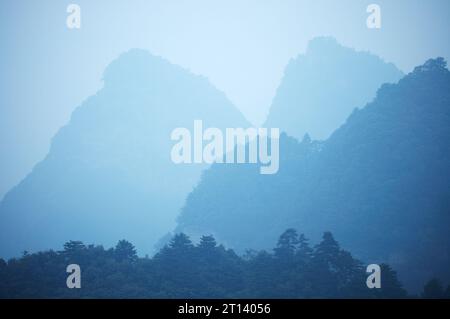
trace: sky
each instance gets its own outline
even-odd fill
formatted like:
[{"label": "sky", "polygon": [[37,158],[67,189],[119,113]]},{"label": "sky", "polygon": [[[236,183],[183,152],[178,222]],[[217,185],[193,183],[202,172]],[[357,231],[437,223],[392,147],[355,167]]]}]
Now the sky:
[{"label": "sky", "polygon": [[[206,77],[231,100],[255,126],[263,123],[289,60],[305,52],[309,40],[317,36],[334,36],[341,44],[360,50],[369,51],[394,64],[406,73],[429,58],[439,56],[450,59],[450,44],[447,37],[450,26],[450,0],[339,0],[231,0],[223,1],[201,0],[73,0],[69,1],[39,0],[1,0],[0,8],[0,198],[30,172],[35,164],[44,158],[48,151],[51,140],[59,128],[67,123],[73,110],[102,87],[102,75],[106,66],[122,53],[132,48],[143,48],[191,71]],[[366,28],[367,5],[377,3],[381,7],[382,29]],[[81,7],[81,29],[67,29],[67,7],[72,2]]]}]

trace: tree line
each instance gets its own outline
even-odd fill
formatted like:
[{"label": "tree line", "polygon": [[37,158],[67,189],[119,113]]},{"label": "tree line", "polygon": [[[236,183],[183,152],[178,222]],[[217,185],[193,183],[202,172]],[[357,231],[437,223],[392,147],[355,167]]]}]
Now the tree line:
[{"label": "tree line", "polygon": [[[279,238],[277,245],[271,252],[250,250],[242,256],[237,255],[234,251],[218,244],[212,235],[202,236],[198,244],[194,244],[188,236],[182,233],[176,234],[167,245],[151,258],[147,256],[143,258],[138,257],[135,247],[127,240],[120,240],[114,248],[107,249],[96,245],[86,245],[79,241],[68,241],[62,251],[48,251],[31,254],[24,252],[22,257],[6,261],[0,258],[0,298],[405,298],[410,297],[398,279],[395,271],[389,265],[381,264],[381,289],[367,289],[366,280],[368,275],[364,264],[352,256],[350,252],[343,250],[330,232],[325,232],[319,245],[311,246],[307,238],[293,229],[288,229]],[[450,298],[450,287],[445,288],[438,280],[434,279],[425,285],[421,298]],[[81,289],[68,289],[66,285],[66,267],[70,264],[79,264],[81,269]]]}]

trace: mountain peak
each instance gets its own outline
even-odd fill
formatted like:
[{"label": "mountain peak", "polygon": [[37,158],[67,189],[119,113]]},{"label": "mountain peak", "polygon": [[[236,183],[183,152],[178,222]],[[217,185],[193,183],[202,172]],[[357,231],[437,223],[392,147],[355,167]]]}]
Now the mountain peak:
[{"label": "mountain peak", "polygon": [[134,49],[121,55],[108,66],[104,73],[104,87],[73,111],[70,122],[55,135],[48,154],[18,186],[6,194],[0,205],[0,255],[7,257],[15,256],[25,248],[30,251],[56,248],[71,238],[91,242],[95,241],[111,245],[117,236],[130,239],[143,251],[150,252],[154,242],[173,226],[175,217],[182,206],[186,195],[198,181],[205,165],[176,165],[171,161],[170,152],[174,143],[170,138],[172,130],[178,127],[189,127],[197,119],[202,119],[206,125],[224,130],[228,127],[248,127],[247,121],[223,93],[210,84],[207,80],[144,50]]},{"label": "mountain peak", "polygon": [[110,63],[105,70],[103,74],[103,79],[106,87],[111,86],[147,87],[148,84],[153,82],[153,86],[157,83],[164,83],[168,85],[177,80],[190,82],[194,81],[198,83],[199,79],[202,83],[205,78],[194,74],[188,70],[171,62],[160,56],[153,54],[147,50],[134,48],[123,53]]},{"label": "mountain peak", "polygon": [[116,78],[118,74],[123,75],[122,71],[127,70],[127,74],[132,72],[135,74],[138,72],[142,73],[146,72],[151,69],[152,65],[159,64],[164,64],[168,62],[159,57],[153,55],[149,52],[145,50],[141,49],[132,49],[126,52],[125,52],[120,55],[109,64],[105,70],[103,76],[105,83],[108,83],[112,81]]},{"label": "mountain peak", "polygon": [[381,58],[368,52],[361,52],[341,45],[333,37],[321,37],[310,40],[306,53],[298,56],[287,65],[285,73],[272,103],[266,124],[270,127],[277,127],[300,140],[307,131],[314,140],[325,140],[338,128],[343,124],[355,108],[363,106],[374,99],[377,91],[383,83],[395,83],[403,77],[403,73],[392,64],[384,62]]},{"label": "mountain peak", "polygon": [[[320,143],[304,134],[303,142],[297,145],[289,140],[280,141],[280,169],[278,174],[266,178],[250,167],[234,170],[228,167],[216,167],[206,170],[205,177],[189,196],[179,218],[177,231],[211,233],[234,249],[243,251],[249,246],[265,249],[277,238],[279,232],[290,227],[298,228],[313,241],[318,239],[324,229],[331,231],[362,260],[386,262],[394,266],[409,289],[418,289],[432,272],[448,281],[450,256],[441,251],[449,251],[450,211],[450,191],[448,184],[450,177],[450,144],[448,138],[450,134],[450,73],[445,68],[445,61],[439,58],[429,61],[417,69],[418,75],[410,75],[394,84],[384,85],[374,100],[354,113],[331,137]],[[327,82],[330,73],[323,73],[315,80],[313,72],[306,77],[292,77],[284,88],[290,91],[280,101],[279,108],[289,105],[289,109],[284,109],[285,119],[290,120],[288,128],[301,138],[296,128],[307,113],[294,113],[300,106],[317,107],[321,116],[308,117],[322,124],[336,102],[353,102],[352,98],[343,98],[331,89],[340,83],[335,80]],[[337,70],[344,76],[354,70],[364,69],[363,76],[353,76],[351,89],[355,88],[371,74],[384,65],[378,63],[368,67],[363,63],[354,63]],[[302,97],[316,93],[318,102],[330,92],[334,94],[327,109],[319,109],[320,104]],[[319,90],[313,91],[307,80],[313,78]],[[307,67],[293,71],[302,76]],[[322,64],[317,62],[312,69],[317,70]],[[241,227],[236,227],[237,218]],[[294,95],[300,91],[305,95]],[[415,265],[413,273],[410,265]]]}]

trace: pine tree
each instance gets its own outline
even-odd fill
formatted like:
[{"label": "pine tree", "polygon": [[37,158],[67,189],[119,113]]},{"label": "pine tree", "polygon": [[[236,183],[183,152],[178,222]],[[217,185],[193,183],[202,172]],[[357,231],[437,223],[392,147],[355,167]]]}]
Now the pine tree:
[{"label": "pine tree", "polygon": [[325,232],[323,236],[322,241],[316,246],[314,254],[314,259],[319,262],[326,264],[329,268],[330,271],[336,271],[337,262],[339,258],[340,252],[340,247],[338,243],[334,238],[331,232]]},{"label": "pine tree", "polygon": [[297,245],[299,244],[299,239],[296,229],[288,229],[280,236],[278,241],[277,246],[274,250],[276,257],[280,259],[285,261],[292,260],[295,254],[297,249]]},{"label": "pine tree", "polygon": [[322,241],[317,245],[315,247],[311,264],[310,270],[308,274],[308,280],[311,281],[312,289],[315,297],[328,298],[335,298],[339,297],[339,288],[338,267],[337,267],[340,254],[340,248],[338,243],[330,232],[325,232],[322,237]]},{"label": "pine tree", "polygon": [[114,250],[114,255],[116,260],[121,262],[122,261],[128,261],[132,262],[137,260],[138,257],[134,245],[129,242],[125,240],[120,240],[117,244]]},{"label": "pine tree", "polygon": [[177,250],[188,250],[192,248],[193,248],[193,246],[192,242],[186,234],[182,233],[177,233],[172,239],[169,245],[170,248]]},{"label": "pine tree", "polygon": [[66,242],[63,247],[64,247],[64,252],[68,254],[75,253],[77,253],[85,249],[86,248],[84,244],[80,241],[68,241],[70,242]]},{"label": "pine tree", "polygon": [[445,294],[444,288],[442,284],[438,279],[434,278],[425,284],[421,297],[425,299],[440,299],[444,298]]},{"label": "pine tree", "polygon": [[402,285],[398,279],[397,274],[389,265],[385,264],[380,264],[381,272],[381,289],[377,290],[378,297],[389,299],[395,299],[406,298],[407,294]]},{"label": "pine tree", "polygon": [[207,235],[209,236],[202,236],[199,243],[198,248],[202,249],[203,250],[208,250],[208,251],[212,250],[217,247],[217,244],[215,238],[211,235]]},{"label": "pine tree", "polygon": [[298,238],[297,248],[296,253],[296,258],[300,263],[305,264],[309,262],[311,258],[313,253],[313,249],[311,248],[309,244],[309,240],[306,238],[304,234],[300,234]]},{"label": "pine tree", "polygon": [[64,249],[62,253],[62,254],[65,258],[67,262],[75,263],[79,264],[83,262],[85,258],[86,246],[80,241],[69,241],[64,244]]}]

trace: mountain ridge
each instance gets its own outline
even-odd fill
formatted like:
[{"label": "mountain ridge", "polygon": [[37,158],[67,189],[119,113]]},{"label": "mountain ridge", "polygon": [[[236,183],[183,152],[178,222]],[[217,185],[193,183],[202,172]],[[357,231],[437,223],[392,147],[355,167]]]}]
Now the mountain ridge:
[{"label": "mountain ridge", "polygon": [[207,165],[179,166],[173,164],[170,158],[171,141],[170,134],[175,127],[190,127],[195,119],[202,118],[206,125],[222,128],[248,125],[247,121],[222,92],[216,90],[206,78],[194,75],[188,71],[140,49],[135,49],[122,54],[107,67],[104,76],[104,86],[94,95],[88,98],[74,111],[68,124],[61,128],[54,137],[48,154],[21,183],[10,191],[0,203],[0,254],[5,257],[17,255],[24,249],[32,251],[60,247],[68,238],[110,244],[118,237],[132,238],[141,252],[151,253],[155,241],[172,227],[185,196],[197,182],[201,171]]},{"label": "mountain ridge", "polygon": [[[300,143],[282,134],[280,142],[280,170],[278,175],[266,178],[255,175],[251,167],[246,168],[220,167],[214,164],[204,176],[198,187],[189,195],[180,217],[177,231],[186,231],[190,234],[210,232],[230,247],[245,249],[249,234],[260,233],[259,242],[251,241],[251,247],[266,248],[266,241],[273,241],[276,232],[290,224],[315,241],[320,234],[319,228],[334,232],[360,258],[368,262],[387,262],[395,267],[409,288],[413,290],[435,274],[449,279],[450,252],[450,205],[448,183],[450,176],[450,107],[450,74],[443,59],[437,58],[426,62],[395,84],[386,84],[381,87],[374,101],[353,112],[345,123],[325,141],[318,144],[307,137]],[[231,185],[239,185],[232,192],[220,193],[222,189],[230,189]],[[240,216],[238,226],[233,216]]]}]

